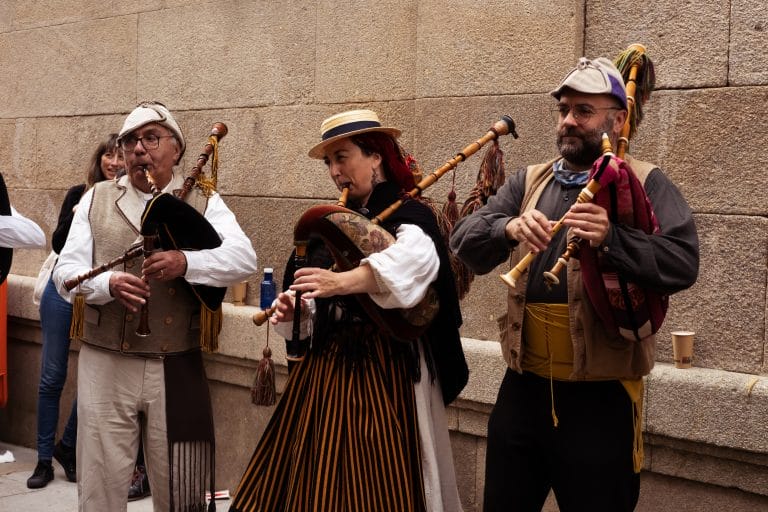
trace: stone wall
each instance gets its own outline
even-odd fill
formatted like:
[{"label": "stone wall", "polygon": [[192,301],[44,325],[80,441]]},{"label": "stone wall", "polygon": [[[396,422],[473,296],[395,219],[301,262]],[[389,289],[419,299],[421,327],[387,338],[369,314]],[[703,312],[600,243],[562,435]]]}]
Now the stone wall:
[{"label": "stone wall", "polygon": [[[307,207],[336,197],[322,164],[306,157],[324,117],[350,107],[374,108],[386,123],[403,129],[403,143],[417,156],[426,172],[436,168],[481,134],[504,113],[514,117],[521,138],[501,140],[508,172],[555,154],[550,91],[581,54],[612,57],[632,42],[644,43],[656,66],[657,88],[646,107],[646,117],[630,150],[638,157],[658,163],[681,189],[694,211],[701,241],[701,274],[695,287],[674,296],[658,342],[657,367],[647,380],[645,426],[648,444],[641,505],[651,511],[658,502],[686,510],[765,507],[768,491],[768,371],[766,333],[768,270],[768,195],[758,187],[765,183],[761,144],[768,136],[761,111],[768,98],[768,14],[759,0],[677,2],[654,0],[640,4],[624,0],[496,0],[313,2],[142,0],[127,3],[84,0],[0,1],[0,166],[15,206],[51,235],[66,189],[83,181],[89,156],[104,134],[118,129],[126,113],[141,99],[160,99],[177,115],[190,147],[180,167],[190,170],[213,122],[226,122],[230,132],[222,142],[219,189],[255,246],[261,267],[274,266],[278,281],[290,247],[293,223]],[[504,266],[477,280],[463,306],[465,346],[473,369],[470,384],[452,410],[454,450],[461,463],[460,486],[468,511],[481,502],[485,425],[504,366],[498,351],[495,318],[503,311],[506,289],[497,276]],[[219,443],[220,460],[235,460],[219,477],[232,489],[267,415],[249,404],[247,391],[265,334],[250,324],[244,308],[228,308],[225,329],[233,329],[220,355],[209,358],[209,373],[229,443]],[[11,404],[0,412],[0,438],[34,446],[35,367],[39,365],[39,329],[28,277],[35,276],[47,250],[16,251],[10,292],[20,305],[11,315]],[[684,371],[671,368],[670,331],[678,328],[696,330],[695,369]],[[476,157],[460,165],[454,178],[460,201],[472,187],[480,160]],[[446,176],[426,193],[440,202],[445,199],[452,177]],[[249,288],[248,302],[258,301],[257,275]],[[685,501],[679,493],[704,499]]]}]

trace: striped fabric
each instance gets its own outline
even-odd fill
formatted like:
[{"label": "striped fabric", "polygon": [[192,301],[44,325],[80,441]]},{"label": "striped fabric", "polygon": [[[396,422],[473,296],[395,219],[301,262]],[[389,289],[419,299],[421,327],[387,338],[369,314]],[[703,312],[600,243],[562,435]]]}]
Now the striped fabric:
[{"label": "striped fabric", "polygon": [[367,334],[342,342],[332,338],[322,352],[314,350],[291,373],[285,392],[256,449],[235,494],[231,511],[240,512],[314,511],[319,512],[348,511],[422,511],[426,508],[420,462],[420,450],[412,379],[408,370],[408,352],[396,341],[384,339],[369,328]]}]

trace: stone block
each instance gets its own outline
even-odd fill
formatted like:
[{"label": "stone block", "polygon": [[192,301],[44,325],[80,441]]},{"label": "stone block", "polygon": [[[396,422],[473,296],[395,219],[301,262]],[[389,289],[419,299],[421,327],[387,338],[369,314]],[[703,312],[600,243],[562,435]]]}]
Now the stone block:
[{"label": "stone block", "polygon": [[[764,361],[765,337],[765,290],[761,283],[765,283],[767,278],[765,263],[768,259],[767,244],[768,224],[764,218],[757,217],[714,215],[697,215],[696,219],[700,240],[701,261],[698,282],[690,289],[672,296],[669,313],[659,334],[657,360],[672,362],[670,331],[678,329],[692,330],[696,332],[694,351],[694,365],[746,373],[760,373]],[[747,301],[744,290],[752,290]]]},{"label": "stone block", "polygon": [[506,371],[507,366],[501,354],[499,342],[491,341],[483,341],[464,338],[462,341],[465,354],[470,371],[468,384],[461,393],[461,399],[477,404],[486,404],[491,406],[495,403],[499,387]]},{"label": "stone block", "polygon": [[643,4],[642,9],[630,0],[609,1],[605,0],[587,0],[585,26],[585,53],[588,57],[601,56],[613,59],[631,43],[640,43],[646,46],[648,55],[656,65],[657,87],[665,88],[725,86],[728,82],[728,56],[730,29],[729,20],[730,6],[718,0],[706,0],[695,2],[678,2],[671,0],[662,0]]},{"label": "stone block", "polygon": [[740,87],[678,91],[656,91],[645,106],[647,115],[640,128],[636,139],[631,142],[630,152],[639,158],[658,164],[679,188],[694,211],[730,214],[763,215],[768,209],[768,195],[761,193],[765,182],[763,168],[753,156],[762,152],[761,141],[768,139],[768,126],[762,121],[760,112],[753,105],[763,105],[768,99],[768,91],[763,87]]},{"label": "stone block", "polygon": [[12,17],[12,25],[15,30],[72,23],[97,18],[102,18],[113,14],[110,4],[96,0],[79,0],[75,2],[63,0],[33,0],[25,2],[13,2],[13,8],[8,7],[9,13]]},{"label": "stone block", "polygon": [[0,3],[0,33],[7,32],[11,30],[13,26],[13,18],[14,6],[9,2]]},{"label": "stone block", "polygon": [[730,13],[730,34],[728,79],[730,85],[740,86],[747,85],[764,85],[768,80],[768,54],[765,50],[768,45],[768,17],[763,3],[759,0],[736,0],[731,4]]},{"label": "stone block", "polygon": [[[183,112],[179,116],[191,147],[196,149],[187,153],[182,164],[185,174],[194,166],[197,155],[197,147],[203,148],[213,122],[222,121],[228,126],[228,134],[220,143],[219,191],[225,196],[229,194],[257,197],[333,197],[337,192],[321,162],[310,159],[307,155],[308,150],[319,138],[319,128],[323,115],[314,107],[279,106],[262,108]],[[205,172],[210,172],[207,165]]]},{"label": "stone block", "polygon": [[574,65],[582,39],[583,22],[582,3],[563,0],[543,2],[493,0],[479,4],[463,1],[446,2],[431,0],[420,2],[416,45],[417,51],[416,96],[420,98],[443,97],[475,97],[550,91],[555,87],[566,70]]},{"label": "stone block", "polygon": [[218,489],[229,489],[233,495],[257,445],[276,406],[257,406],[252,404],[248,388],[239,388],[214,382],[210,386],[214,417],[214,424],[216,439],[216,483]]},{"label": "stone block", "polygon": [[[18,152],[16,159],[19,163],[15,168],[10,186],[23,188],[66,191],[72,186],[85,183],[91,160],[99,144],[107,139],[110,133],[117,133],[121,127],[125,115],[116,115],[43,118],[18,122],[16,128],[16,138],[19,142],[14,145],[14,150]],[[57,217],[61,201],[56,210]],[[127,103],[126,107],[133,106]],[[61,200],[65,197],[62,193]]]},{"label": "stone block", "polygon": [[216,4],[215,9],[209,4],[197,4],[139,14],[136,91],[152,91],[155,97],[164,98],[177,109],[202,109],[214,105],[220,108],[242,107],[303,102],[311,95],[313,84],[314,32],[305,28],[314,20],[314,11],[303,2],[291,1],[278,3],[237,1]]},{"label": "stone block", "polygon": [[7,187],[11,187],[13,178],[15,174],[13,165],[14,161],[16,141],[16,126],[14,120],[2,120],[0,123],[0,172],[2,172],[4,181]]},{"label": "stone block", "polygon": [[468,435],[455,432],[452,432],[450,437],[455,469],[457,485],[463,508],[465,512],[475,510],[477,499],[475,483],[477,470],[478,446],[478,438]]},{"label": "stone block", "polygon": [[768,438],[765,434],[765,427],[768,416],[768,377],[699,368],[681,370],[665,364],[658,364],[646,380],[646,433],[709,445],[759,453],[768,453]]},{"label": "stone block", "polygon": [[487,441],[485,438],[477,438],[477,453],[476,466],[477,470],[474,484],[475,486],[476,506],[475,510],[479,512],[483,510],[484,503],[483,499],[484,495],[486,467]]},{"label": "stone block", "polygon": [[487,433],[488,413],[475,411],[470,409],[458,409],[458,426],[457,431],[467,434],[482,437],[486,437]]},{"label": "stone block", "polygon": [[0,118],[20,117],[83,115],[114,112],[114,106],[134,103],[136,69],[134,52],[125,49],[136,47],[135,23],[126,18],[105,18],[59,25],[54,28],[41,28],[0,34],[0,68],[14,71],[0,76],[0,90],[11,91],[0,106]]},{"label": "stone block", "polygon": [[768,454],[757,455],[746,452],[693,444],[688,442],[652,436],[648,458],[650,462],[647,469],[654,473],[683,478],[690,481],[701,482],[724,488],[733,488],[763,496],[764,499],[768,499]]},{"label": "stone block", "polygon": [[[520,139],[515,139],[510,135],[502,136],[499,140],[500,149],[504,152],[505,171],[508,175],[528,165],[545,161],[556,156],[555,135],[555,124],[551,112],[556,101],[547,94],[533,95],[427,99],[417,100],[414,115],[414,142],[411,150],[419,161],[425,175],[439,168],[466,147],[471,145],[486,133],[490,127],[504,115],[509,115],[514,120]],[[455,187],[459,204],[469,197],[484,155],[492,144],[490,143],[458,165],[455,171],[450,171],[423,194],[440,203],[445,202],[455,173]]]},{"label": "stone block", "polygon": [[641,487],[639,500],[636,508],[637,512],[654,512],[672,510],[679,512],[719,512],[727,510],[731,512],[751,512],[768,508],[768,500],[762,496],[748,493],[732,488],[725,488],[679,478],[644,471],[641,475]]},{"label": "stone block", "polygon": [[[418,70],[416,55],[417,27],[420,20],[416,4],[407,0],[389,0],[381,2],[363,2],[354,7],[332,2],[318,2],[314,30],[307,31],[316,38],[317,44],[313,49],[313,59],[316,87],[314,100],[319,103],[343,103],[409,99],[414,97],[414,84]],[[339,24],[343,19],[343,29]]]}]

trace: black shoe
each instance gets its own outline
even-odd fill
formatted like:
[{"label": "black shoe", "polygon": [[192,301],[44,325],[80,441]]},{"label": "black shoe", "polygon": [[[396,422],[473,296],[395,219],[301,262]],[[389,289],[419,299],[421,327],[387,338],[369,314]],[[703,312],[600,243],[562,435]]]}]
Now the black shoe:
[{"label": "black shoe", "polygon": [[71,482],[77,482],[76,469],[76,457],[74,448],[68,447],[60,441],[54,447],[53,457],[63,467],[67,479]]},{"label": "black shoe", "polygon": [[135,468],[128,494],[128,501],[133,501],[141,499],[151,495],[148,478],[144,465],[137,465]]},{"label": "black shoe", "polygon": [[49,482],[53,480],[53,469],[51,461],[39,460],[32,476],[27,481],[27,487],[31,489],[36,489],[45,487]]}]

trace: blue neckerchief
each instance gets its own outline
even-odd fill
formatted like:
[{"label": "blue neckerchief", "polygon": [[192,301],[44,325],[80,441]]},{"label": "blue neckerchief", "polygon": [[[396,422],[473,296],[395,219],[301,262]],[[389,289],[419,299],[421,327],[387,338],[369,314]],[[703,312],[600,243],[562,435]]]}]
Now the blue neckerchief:
[{"label": "blue neckerchief", "polygon": [[555,162],[553,166],[554,179],[566,188],[582,187],[587,183],[589,175],[589,171],[574,171],[568,170],[563,167],[563,161],[562,159]]}]

